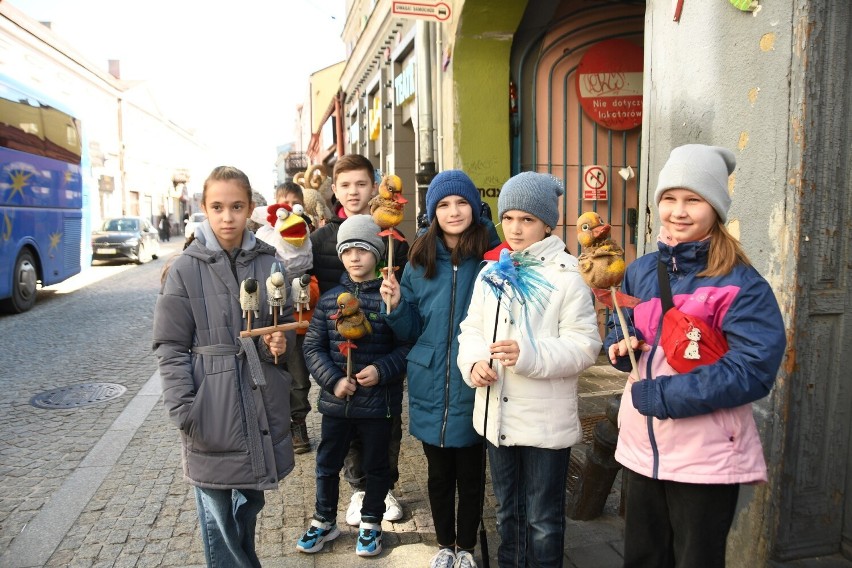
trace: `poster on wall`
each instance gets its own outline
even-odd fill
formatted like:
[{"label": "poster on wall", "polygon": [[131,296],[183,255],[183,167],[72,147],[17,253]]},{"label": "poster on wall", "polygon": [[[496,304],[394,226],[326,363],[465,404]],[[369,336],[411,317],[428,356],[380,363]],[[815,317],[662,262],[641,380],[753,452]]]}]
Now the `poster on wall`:
[{"label": "poster on wall", "polygon": [[642,124],[643,61],[643,48],[639,45],[623,39],[610,39],[598,43],[589,48],[582,57],[578,66],[576,83],[577,95],[585,114],[598,124],[608,129],[621,131],[634,129]]}]

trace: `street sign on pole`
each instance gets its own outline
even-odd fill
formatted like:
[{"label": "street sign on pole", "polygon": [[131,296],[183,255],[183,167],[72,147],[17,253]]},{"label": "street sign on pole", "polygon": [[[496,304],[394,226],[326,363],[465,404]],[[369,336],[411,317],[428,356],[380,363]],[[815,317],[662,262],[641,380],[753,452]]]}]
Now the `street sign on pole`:
[{"label": "street sign on pole", "polygon": [[440,22],[448,22],[451,16],[451,8],[446,2],[437,2],[433,3],[425,2],[414,2],[398,1],[394,0],[392,3],[392,14],[400,17],[417,19],[436,20]]}]

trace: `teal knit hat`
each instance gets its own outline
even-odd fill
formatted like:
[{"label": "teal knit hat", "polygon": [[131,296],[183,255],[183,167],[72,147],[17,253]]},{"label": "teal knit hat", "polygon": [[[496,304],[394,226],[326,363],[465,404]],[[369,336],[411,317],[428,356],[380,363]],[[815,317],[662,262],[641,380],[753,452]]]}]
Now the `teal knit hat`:
[{"label": "teal knit hat", "polygon": [[500,219],[506,211],[517,210],[529,213],[541,220],[551,229],[556,227],[559,219],[559,209],[558,198],[565,193],[561,180],[549,174],[533,172],[522,172],[509,179],[503,186],[498,198],[498,214]]}]

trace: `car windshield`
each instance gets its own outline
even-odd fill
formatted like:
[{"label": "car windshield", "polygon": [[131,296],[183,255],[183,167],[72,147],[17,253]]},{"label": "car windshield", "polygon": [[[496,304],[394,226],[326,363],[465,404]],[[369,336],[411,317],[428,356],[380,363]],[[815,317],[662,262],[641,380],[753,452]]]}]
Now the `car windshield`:
[{"label": "car windshield", "polygon": [[123,219],[111,219],[104,222],[103,229],[104,231],[117,232],[133,232],[138,230],[138,220],[134,219]]}]

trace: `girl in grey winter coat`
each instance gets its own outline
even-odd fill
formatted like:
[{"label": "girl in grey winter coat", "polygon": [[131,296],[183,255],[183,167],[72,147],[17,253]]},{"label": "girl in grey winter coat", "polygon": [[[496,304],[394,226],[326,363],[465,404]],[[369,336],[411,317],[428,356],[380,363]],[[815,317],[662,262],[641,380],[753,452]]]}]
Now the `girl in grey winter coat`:
[{"label": "girl in grey winter coat", "polygon": [[[259,281],[260,311],[253,328],[272,325],[264,286],[274,259],[274,249],[245,229],[252,207],[250,183],[244,173],[232,167],[218,167],[205,182],[202,205],[208,217],[197,229],[194,239],[170,267],[154,312],[153,346],[159,361],[164,403],[170,419],[180,430],[185,478],[196,488],[197,506],[208,566],[260,566],[254,547],[254,535],[257,516],[264,504],[263,490],[273,489],[293,469],[294,461],[290,430],[289,393],[291,378],[281,367],[274,364],[275,355],[284,355],[287,339],[281,331],[240,342],[239,336],[245,324],[240,303],[240,283],[249,277]],[[282,321],[292,321],[292,307],[288,305]],[[252,371],[250,361],[255,352],[258,370]]]}]

